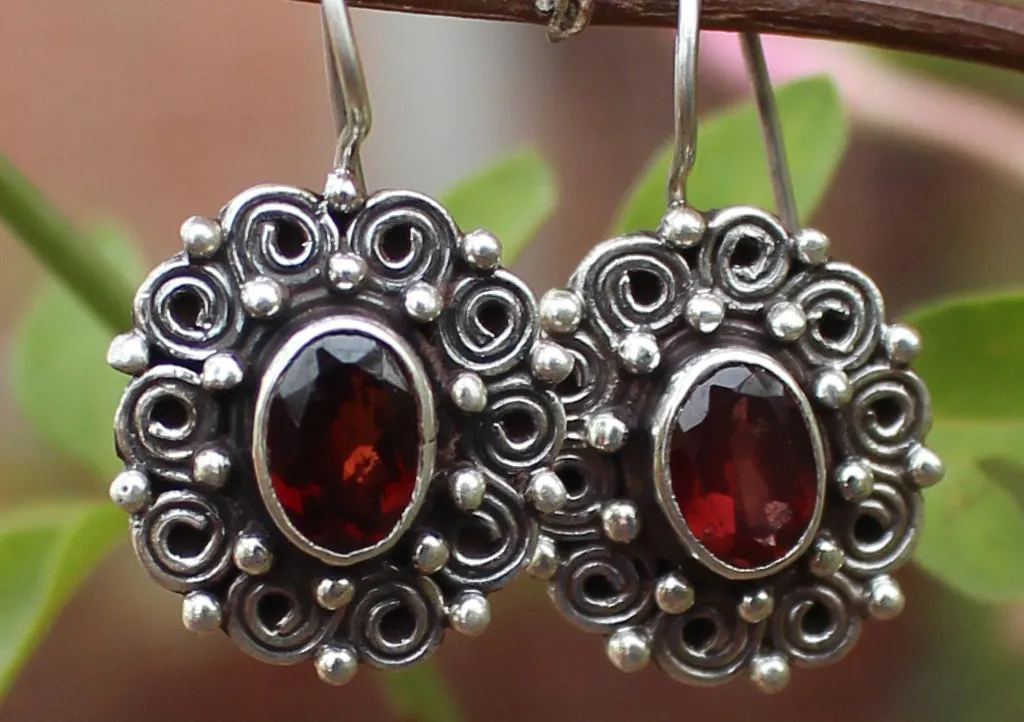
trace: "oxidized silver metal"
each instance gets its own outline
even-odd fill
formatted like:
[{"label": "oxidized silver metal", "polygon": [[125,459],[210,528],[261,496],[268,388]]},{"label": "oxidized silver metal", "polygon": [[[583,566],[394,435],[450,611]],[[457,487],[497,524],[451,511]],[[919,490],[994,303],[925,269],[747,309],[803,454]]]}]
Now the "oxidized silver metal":
[{"label": "oxidized silver metal", "polygon": [[[930,415],[928,391],[908,366],[910,344],[884,343],[884,338],[917,336],[903,325],[886,325],[883,299],[871,279],[847,264],[822,259],[808,264],[798,243],[771,214],[754,208],[734,207],[702,214],[705,229],[696,242],[681,247],[670,234],[637,233],[601,243],[584,258],[566,288],[554,293],[560,305],[572,309],[572,297],[584,311],[578,323],[546,324],[544,335],[567,348],[576,360],[572,374],[555,387],[568,411],[568,443],[553,465],[568,491],[564,508],[541,517],[542,544],[530,571],[550,581],[550,593],[561,613],[583,629],[606,635],[608,657],[626,672],[641,667],[649,657],[675,679],[696,684],[717,684],[745,672],[763,691],[778,691],[789,680],[789,665],[815,666],[837,660],[852,647],[865,617],[892,618],[903,603],[891,573],[909,560],[922,520],[921,482],[913,472],[938,460],[922,446]],[[713,556],[696,540],[674,501],[668,463],[669,436],[677,409],[703,373],[730,360],[769,369],[789,390],[804,416],[818,474],[818,494],[813,521],[801,541],[779,561],[763,568],[736,570]],[[709,324],[693,307],[722,309]],[[637,364],[636,347],[656,363]]]},{"label": "oxidized silver metal", "polygon": [[[277,665],[312,659],[321,678],[337,684],[350,679],[356,660],[381,668],[405,667],[431,654],[449,625],[469,635],[481,632],[490,618],[485,595],[502,586],[536,556],[537,532],[522,496],[538,476],[551,468],[565,436],[565,413],[550,386],[533,378],[530,358],[539,336],[535,298],[524,283],[498,265],[496,242],[466,244],[450,214],[433,199],[409,191],[382,191],[347,212],[313,192],[284,186],[262,186],[240,193],[213,219],[189,221],[182,233],[187,247],[152,272],[136,294],[135,329],[116,338],[109,353],[112,365],[133,375],[114,419],[117,449],[126,466],[111,486],[111,498],[130,514],[133,544],[142,564],[162,587],[187,595],[182,618],[189,629],[204,632],[222,628],[247,654]],[[316,338],[341,330],[371,337],[390,350],[409,378],[418,409],[419,463],[414,497],[395,530],[379,543],[352,554],[340,554],[313,544],[291,525],[270,485],[266,444],[267,407],[278,378],[298,353]],[[548,484],[544,500],[550,510],[553,491]]]}]

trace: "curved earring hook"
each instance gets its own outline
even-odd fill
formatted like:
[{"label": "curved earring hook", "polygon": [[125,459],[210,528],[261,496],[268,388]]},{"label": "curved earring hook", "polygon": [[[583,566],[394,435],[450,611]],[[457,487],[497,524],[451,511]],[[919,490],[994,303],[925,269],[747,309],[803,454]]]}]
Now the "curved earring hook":
[{"label": "curved earring hook", "polygon": [[695,162],[697,137],[696,94],[699,36],[700,0],[678,0],[677,33],[675,43],[674,97],[675,109],[675,143],[668,184],[669,205],[683,205],[686,199],[686,182]]},{"label": "curved earring hook", "polygon": [[793,233],[799,230],[799,217],[787,159],[778,110],[760,36],[755,33],[742,33],[741,37],[743,52],[752,85],[767,156],[769,171],[779,217],[788,232]]},{"label": "curved earring hook", "polygon": [[361,186],[363,182],[363,175],[359,152],[362,143],[370,132],[372,121],[370,101],[349,14],[345,0],[322,0],[321,7],[328,81],[338,139],[334,161],[335,171],[349,175]]}]

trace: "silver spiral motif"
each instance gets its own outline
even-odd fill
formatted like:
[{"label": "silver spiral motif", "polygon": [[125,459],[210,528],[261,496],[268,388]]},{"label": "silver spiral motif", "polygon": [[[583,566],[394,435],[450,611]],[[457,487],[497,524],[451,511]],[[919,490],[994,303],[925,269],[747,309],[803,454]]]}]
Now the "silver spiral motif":
[{"label": "silver spiral motif", "polygon": [[131,520],[131,534],[134,550],[149,574],[162,586],[173,591],[186,592],[206,586],[220,579],[231,569],[231,548],[234,534],[226,511],[218,508],[211,499],[192,491],[173,490],[162,493],[142,516]]},{"label": "silver spiral motif", "polygon": [[482,505],[471,512],[449,515],[443,534],[450,544],[450,554],[448,561],[439,573],[442,580],[460,587],[468,587],[487,592],[501,587],[519,572],[527,561],[527,552],[532,547],[536,528],[529,518],[523,504],[513,488],[501,481],[489,479]]},{"label": "silver spiral motif", "polygon": [[319,644],[334,632],[342,617],[343,612],[329,612],[318,606],[313,598],[311,587],[291,583],[278,576],[252,577],[242,575],[236,579],[228,592],[227,607],[227,632],[239,647],[248,654],[259,660],[275,664],[289,664],[310,658]]},{"label": "silver spiral motif", "polygon": [[180,252],[153,270],[137,291],[134,302],[135,323],[155,346],[173,358],[200,362],[218,351],[233,347],[238,341],[244,322],[244,314],[237,300],[238,291],[227,269],[216,263],[190,264],[188,257]]},{"label": "silver spiral motif", "polygon": [[613,460],[606,455],[588,448],[568,448],[563,450],[554,463],[554,469],[567,489],[567,501],[559,511],[543,516],[542,525],[545,532],[558,539],[575,540],[589,540],[601,538],[601,508],[605,502],[617,496],[618,471]]},{"label": "silver spiral motif", "polygon": [[538,335],[536,303],[529,288],[515,276],[503,270],[498,270],[487,276],[470,276],[459,279],[450,291],[445,310],[438,322],[441,341],[448,356],[454,363],[485,376],[497,375],[510,369],[524,359]]},{"label": "silver spiral motif", "polygon": [[737,614],[735,600],[712,594],[710,598],[698,599],[696,606],[679,615],[660,614],[655,636],[654,655],[660,667],[673,678],[693,684],[708,685],[726,682],[740,672],[760,646],[764,624],[752,625],[743,621]]},{"label": "silver spiral motif", "polygon": [[362,595],[351,605],[347,620],[348,639],[356,648],[362,661],[381,669],[397,668],[410,665],[428,657],[440,642],[444,629],[443,599],[439,589],[429,579],[423,578],[413,581],[393,572],[386,572],[364,581],[361,585]]},{"label": "silver spiral motif", "polygon": [[743,207],[732,207],[715,212],[708,224],[708,235],[703,244],[699,265],[701,279],[706,284],[725,294],[728,306],[743,311],[758,311],[763,307],[767,299],[778,292],[786,281],[790,268],[790,258],[787,233],[778,220],[770,214],[759,209]]},{"label": "silver spiral motif", "polygon": [[564,559],[555,578],[550,585],[551,595],[556,605],[565,617],[584,630],[595,632],[610,632],[619,627],[640,623],[649,615],[653,606],[653,571],[650,562],[624,547],[612,549],[600,543],[577,548]]},{"label": "silver spiral motif", "polygon": [[896,480],[875,479],[872,495],[852,507],[841,526],[837,529],[846,558],[843,568],[844,572],[857,577],[870,577],[895,570],[909,561],[919,537],[923,514],[923,502],[921,494]]},{"label": "silver spiral motif", "polygon": [[809,364],[844,369],[856,368],[864,363],[872,356],[880,340],[884,318],[884,302],[878,289],[868,277],[853,267],[846,264],[832,262],[819,269],[810,269],[796,276],[783,292],[788,299],[802,308],[807,319],[807,329],[798,343],[798,349]]},{"label": "silver spiral motif", "polygon": [[325,259],[338,248],[338,230],[314,194],[305,190],[284,186],[257,186],[239,195],[222,210],[220,217],[225,234],[231,266],[241,283],[256,277],[269,277],[287,284],[296,285],[314,280],[320,273]]},{"label": "silver spiral motif", "polygon": [[451,260],[459,235],[458,229],[449,213],[439,204],[429,197],[409,191],[384,191],[373,194],[349,226],[346,236],[346,243],[350,250],[365,259],[370,272],[367,283],[377,290],[397,292],[418,280],[438,285],[446,281],[451,271]]},{"label": "silver spiral motif", "polygon": [[778,603],[772,619],[772,641],[776,648],[801,664],[808,666],[818,666],[834,662],[846,654],[858,639],[861,628],[861,618],[855,611],[855,594],[849,582],[841,575],[836,575],[828,581],[817,581],[798,586],[786,593]]},{"label": "silver spiral motif", "polygon": [[853,399],[845,409],[840,427],[840,446],[847,456],[864,456],[869,462],[886,470],[899,471],[904,458],[911,448],[922,441],[929,428],[930,402],[927,390],[920,378],[911,371],[891,368],[883,364],[864,368],[853,380]]},{"label": "silver spiral motif", "polygon": [[591,335],[581,331],[570,336],[558,338],[558,342],[573,356],[574,362],[573,370],[567,379],[555,387],[570,422],[581,419],[589,412],[603,406],[614,394],[618,385],[618,374],[616,364],[610,360],[610,351]]},{"label": "silver spiral motif", "polygon": [[591,322],[612,342],[622,335],[635,330],[644,330],[657,334],[673,326],[683,315],[690,270],[684,258],[657,239],[644,235],[632,235],[604,242],[593,249],[581,263],[570,280],[570,286],[586,303]]},{"label": "silver spiral motif", "polygon": [[220,416],[218,406],[208,392],[201,388],[199,375],[187,369],[170,365],[159,365],[132,381],[124,392],[115,415],[115,439],[118,452],[128,465],[137,465],[174,481],[187,482],[191,479],[192,456],[217,435]]},{"label": "silver spiral motif", "polygon": [[552,460],[564,441],[566,424],[564,412],[554,392],[538,388],[527,377],[519,375],[506,378],[489,386],[487,392],[488,403],[474,430],[465,437],[469,444],[468,454],[477,456],[480,462],[500,478],[538,468]]}]

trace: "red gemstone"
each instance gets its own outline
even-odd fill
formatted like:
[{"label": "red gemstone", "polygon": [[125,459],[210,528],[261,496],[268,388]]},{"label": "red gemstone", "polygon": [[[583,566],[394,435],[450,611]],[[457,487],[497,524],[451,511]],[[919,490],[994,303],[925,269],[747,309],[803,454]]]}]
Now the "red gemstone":
[{"label": "red gemstone", "polygon": [[274,492],[295,529],[314,544],[338,553],[348,553],[371,546],[385,538],[394,528],[412,499],[416,481],[419,442],[417,405],[407,375],[394,355],[377,340],[348,331],[320,337],[300,351],[281,376],[271,398],[267,431],[267,455]]},{"label": "red gemstone", "polygon": [[680,512],[697,540],[717,559],[734,567],[745,569],[764,567],[785,557],[798,543],[812,521],[817,500],[817,468],[808,425],[794,395],[776,375],[761,367],[736,364],[717,368],[709,377],[694,386],[677,413],[670,441],[670,467],[672,487]]}]

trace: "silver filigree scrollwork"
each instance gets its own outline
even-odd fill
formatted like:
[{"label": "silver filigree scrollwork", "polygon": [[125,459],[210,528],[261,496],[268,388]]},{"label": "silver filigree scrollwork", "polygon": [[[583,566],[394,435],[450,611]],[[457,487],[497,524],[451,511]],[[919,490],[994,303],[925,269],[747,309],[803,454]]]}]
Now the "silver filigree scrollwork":
[{"label": "silver filigree scrollwork", "polygon": [[593,335],[580,332],[559,341],[574,358],[573,370],[565,380],[556,386],[556,391],[565,409],[566,415],[570,424],[583,418],[587,413],[599,408],[614,394],[618,381],[618,371],[615,365],[607,363],[607,358],[611,351],[603,346]]},{"label": "silver filigree scrollwork", "polygon": [[179,253],[153,270],[137,291],[134,303],[135,323],[146,335],[150,342],[173,358],[189,361],[200,361],[221,350],[229,348],[237,342],[242,331],[245,317],[237,302],[238,290],[228,270],[218,263],[192,264],[184,253]]},{"label": "silver filigree scrollwork", "polygon": [[492,384],[487,389],[488,403],[475,430],[475,435],[468,437],[472,454],[477,455],[481,463],[502,479],[545,465],[552,460],[562,445],[565,434],[565,421],[564,412],[555,394],[551,391],[540,388],[521,375],[510,376]]},{"label": "silver filigree scrollwork", "polygon": [[699,263],[700,276],[703,283],[722,292],[730,307],[743,311],[757,311],[781,288],[788,278],[791,262],[788,247],[788,235],[778,220],[770,214],[759,209],[743,207],[732,207],[717,211],[709,218],[707,236],[703,243]]},{"label": "silver filigree scrollwork", "polygon": [[607,632],[639,622],[649,614],[653,606],[653,595],[651,589],[653,574],[649,561],[627,549],[616,549],[594,544],[575,549],[563,562],[556,577],[551,583],[552,597],[564,616],[578,626],[588,631]]},{"label": "silver filigree scrollwork", "polygon": [[880,339],[884,317],[884,304],[881,294],[873,282],[861,272],[847,264],[831,262],[820,268],[807,270],[795,276],[782,294],[801,308],[807,320],[807,330],[798,343],[798,349],[809,364],[845,369],[856,368],[868,360],[876,350]]},{"label": "silver filigree scrollwork", "polygon": [[354,602],[346,618],[347,638],[354,645],[362,660],[377,668],[386,669],[408,666],[429,656],[438,644],[444,629],[443,597],[437,586],[426,578],[414,582],[401,575],[387,572],[379,576],[368,579],[364,585],[365,592]]},{"label": "silver filigree scrollwork", "polygon": [[186,482],[190,480],[193,455],[217,436],[219,423],[219,409],[210,394],[201,388],[198,375],[190,370],[170,365],[159,365],[131,382],[124,393],[115,416],[115,438],[118,451],[127,463],[142,466],[175,481]]},{"label": "silver filigree scrollwork", "polygon": [[797,662],[806,666],[818,666],[836,661],[844,656],[857,641],[861,628],[861,619],[855,610],[856,591],[842,575],[836,575],[827,581],[821,580],[799,585],[787,592],[778,603],[773,617],[772,640],[775,647]]},{"label": "silver filigree scrollwork", "polygon": [[431,198],[414,192],[404,191],[381,191],[370,197],[348,228],[346,238],[347,248],[364,260],[369,270],[369,281],[372,286],[383,291],[398,291],[417,281],[438,285],[446,281],[451,273],[451,262],[459,232],[448,211]]},{"label": "silver filigree scrollwork", "polygon": [[894,369],[883,363],[862,369],[853,380],[853,398],[845,411],[840,429],[840,445],[844,453],[853,456],[865,456],[869,462],[898,473],[908,452],[923,440],[930,426],[930,399],[926,388],[920,378],[910,370]]},{"label": "silver filigree scrollwork", "polygon": [[231,266],[237,277],[243,281],[259,277],[269,277],[279,282],[297,285],[314,280],[322,271],[325,259],[339,247],[338,230],[316,195],[303,189],[269,185],[255,187],[239,195],[221,211],[220,219],[226,238]]},{"label": "silver filigree scrollwork", "polygon": [[522,360],[535,341],[538,333],[536,304],[532,294],[522,281],[506,271],[495,271],[492,275],[463,277],[451,287],[446,309],[439,321],[441,340],[450,359],[457,364],[486,376],[496,375],[507,371]]},{"label": "silver filigree scrollwork", "polygon": [[763,633],[764,624],[750,624],[742,620],[737,613],[735,603],[727,597],[712,595],[701,600],[685,613],[677,615],[663,614],[659,616],[653,651],[660,667],[674,678],[690,683],[706,685],[726,682],[740,672],[758,649]]},{"label": "silver filigree scrollwork", "polygon": [[561,539],[584,540],[596,539],[600,536],[601,519],[601,508],[606,501],[616,497],[616,487],[619,477],[614,461],[605,455],[582,446],[565,448],[555,461],[554,469],[565,486],[567,493],[567,501],[561,509],[544,517],[542,523],[543,530],[553,537]]},{"label": "silver filigree scrollwork", "polygon": [[684,258],[655,238],[639,234],[604,242],[593,249],[584,259],[570,280],[570,286],[587,304],[587,315],[606,338],[612,341],[631,331],[642,330],[657,334],[671,327],[682,317],[690,271]]},{"label": "silver filigree scrollwork", "polygon": [[325,611],[316,604],[311,587],[299,584],[281,574],[265,577],[242,576],[236,579],[228,593],[228,634],[243,651],[262,661],[275,664],[289,664],[310,658],[317,646],[332,633],[341,621],[342,613]]},{"label": "silver filigree scrollwork", "polygon": [[233,529],[225,509],[219,507],[207,496],[191,491],[172,490],[161,494],[143,516],[132,519],[131,532],[135,552],[145,568],[158,583],[173,591],[184,592],[207,586],[223,578],[230,570]]},{"label": "silver filigree scrollwork", "polygon": [[870,577],[895,570],[909,561],[919,536],[923,513],[923,502],[920,492],[896,480],[876,478],[871,495],[845,511],[843,523],[837,529],[845,555],[844,572],[857,577]]}]

